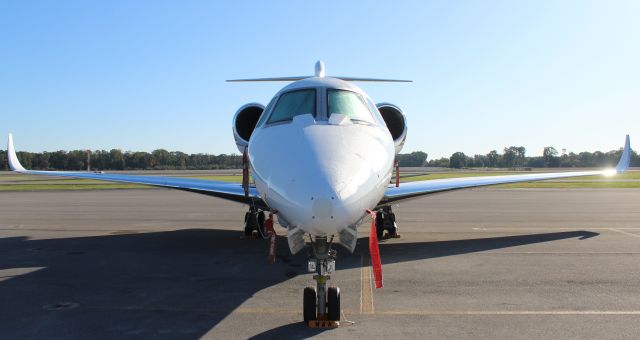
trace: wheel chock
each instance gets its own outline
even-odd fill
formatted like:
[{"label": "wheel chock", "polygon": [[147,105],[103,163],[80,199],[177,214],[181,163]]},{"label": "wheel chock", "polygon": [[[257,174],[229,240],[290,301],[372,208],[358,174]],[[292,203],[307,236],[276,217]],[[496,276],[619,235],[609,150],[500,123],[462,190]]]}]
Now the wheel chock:
[{"label": "wheel chock", "polygon": [[340,322],[338,321],[324,320],[311,320],[307,323],[309,328],[320,329],[327,329],[338,328],[340,324]]}]

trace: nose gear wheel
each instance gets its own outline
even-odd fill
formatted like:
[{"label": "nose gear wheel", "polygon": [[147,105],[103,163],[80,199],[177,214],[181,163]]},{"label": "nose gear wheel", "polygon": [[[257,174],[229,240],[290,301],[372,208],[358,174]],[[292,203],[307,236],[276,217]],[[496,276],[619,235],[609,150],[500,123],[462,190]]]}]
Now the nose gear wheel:
[{"label": "nose gear wheel", "polygon": [[244,236],[248,238],[266,238],[265,221],[265,215],[264,211],[252,208],[245,214],[244,223]]},{"label": "nose gear wheel", "polygon": [[337,252],[331,249],[332,242],[327,240],[327,236],[313,238],[311,243],[312,251],[312,256],[309,260],[309,268],[317,273],[312,277],[316,282],[316,288],[308,287],[304,289],[303,304],[303,309],[304,321],[308,326],[316,328],[329,328],[338,327],[341,313],[340,298],[340,289],[337,287],[327,287],[327,282],[330,278],[330,274],[335,270],[335,261]]}]

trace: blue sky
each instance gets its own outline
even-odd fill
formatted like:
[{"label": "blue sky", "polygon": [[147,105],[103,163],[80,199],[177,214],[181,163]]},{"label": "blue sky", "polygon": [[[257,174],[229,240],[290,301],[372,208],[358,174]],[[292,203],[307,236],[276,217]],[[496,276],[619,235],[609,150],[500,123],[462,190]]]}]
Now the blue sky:
[{"label": "blue sky", "polygon": [[414,79],[410,84],[360,84],[376,102],[388,101],[405,109],[410,125],[404,152],[423,150],[433,157],[448,156],[457,150],[472,155],[511,145],[526,146],[529,155],[539,155],[547,145],[570,151],[607,151],[622,146],[624,134],[631,133],[632,145],[640,143],[640,1],[327,1],[317,2],[295,1],[218,2],[210,1],[0,1],[0,134],[14,133],[18,149],[30,151],[84,149],[152,150],[157,148],[218,154],[236,152],[230,122],[237,108],[250,101],[266,103],[283,84],[229,84],[224,79],[312,74],[315,60],[324,59],[328,75]]}]

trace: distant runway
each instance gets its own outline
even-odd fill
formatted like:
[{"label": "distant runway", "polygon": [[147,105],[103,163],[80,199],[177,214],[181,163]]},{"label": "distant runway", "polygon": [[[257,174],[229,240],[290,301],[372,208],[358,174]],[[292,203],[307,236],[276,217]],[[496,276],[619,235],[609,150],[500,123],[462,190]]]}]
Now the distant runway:
[{"label": "distant runway", "polygon": [[306,336],[364,338],[394,337],[399,338],[636,338],[640,331],[640,190],[634,189],[478,189],[439,194],[402,204],[395,208],[402,237],[381,243],[385,288],[372,290],[367,258],[368,222],[359,228],[361,238],[354,255],[338,247],[338,271],[331,281],[341,287],[345,318],[356,323],[326,332],[310,330],[301,325],[302,287],[314,283],[306,270],[306,252],[291,257],[284,238],[279,238],[277,263],[271,267],[266,260],[267,242],[240,239],[244,206],[190,193],[162,189],[57,192],[0,192],[0,338],[202,338],[298,338]]}]

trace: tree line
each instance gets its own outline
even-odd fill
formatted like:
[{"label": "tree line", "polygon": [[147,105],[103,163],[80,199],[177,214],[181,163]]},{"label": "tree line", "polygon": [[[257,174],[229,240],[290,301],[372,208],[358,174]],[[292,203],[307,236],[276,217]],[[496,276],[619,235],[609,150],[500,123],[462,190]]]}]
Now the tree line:
[{"label": "tree line", "polygon": [[[24,167],[29,169],[48,170],[86,170],[89,163],[92,170],[200,170],[223,169],[235,169],[242,168],[242,156],[234,154],[229,155],[223,154],[218,155],[204,154],[187,154],[182,152],[159,149],[152,152],[128,151],[124,152],[116,148],[109,151],[103,150],[90,151],[84,150],[45,152],[38,153],[28,152],[17,152],[17,156]],[[8,170],[6,151],[0,151],[0,170]]]},{"label": "tree line", "polygon": [[[426,166],[437,167],[462,168],[538,168],[561,167],[567,168],[576,167],[580,168],[603,167],[615,166],[619,160],[623,149],[615,150],[604,152],[597,151],[593,152],[582,152],[578,153],[572,152],[560,154],[554,147],[544,147],[542,156],[538,156],[526,157],[526,148],[522,147],[511,146],[503,149],[503,153],[499,154],[497,150],[493,150],[486,154],[477,154],[473,156],[468,156],[461,152],[457,152],[453,154],[448,158],[444,157],[442,158],[425,161]],[[631,151],[631,166],[640,166],[640,159],[636,151]]]},{"label": "tree line", "polygon": [[[86,170],[89,162],[92,170],[192,170],[237,169],[242,167],[242,156],[234,154],[229,155],[193,154],[159,149],[152,152],[128,151],[124,152],[116,148],[109,151],[103,150],[90,151],[84,150],[45,152],[36,153],[30,152],[17,152],[18,157],[25,168],[41,170]],[[511,146],[503,149],[503,154],[493,150],[484,155],[467,156],[462,152],[457,152],[446,158],[427,160],[428,154],[420,151],[396,155],[401,167],[426,167],[473,168],[509,168],[578,167],[602,167],[615,165],[620,157],[622,149],[606,152],[559,153],[553,146],[544,148],[542,157],[526,157],[526,148]],[[0,170],[8,170],[8,165],[6,151],[0,149]],[[640,159],[637,153],[632,150],[631,166],[640,166]]]}]

